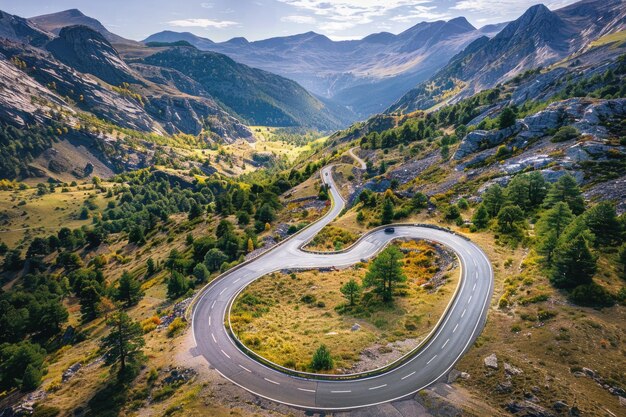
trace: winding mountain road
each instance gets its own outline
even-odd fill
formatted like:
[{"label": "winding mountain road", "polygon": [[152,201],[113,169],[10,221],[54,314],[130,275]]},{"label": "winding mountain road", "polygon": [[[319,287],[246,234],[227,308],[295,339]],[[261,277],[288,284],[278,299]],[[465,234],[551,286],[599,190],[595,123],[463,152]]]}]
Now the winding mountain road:
[{"label": "winding mountain road", "polygon": [[[493,273],[489,260],[475,244],[455,234],[432,228],[404,225],[396,226],[393,235],[378,229],[366,235],[347,251],[333,254],[318,254],[302,251],[301,246],[307,242],[325,226],[338,216],[345,204],[332,178],[331,165],[321,170],[322,180],[329,185],[334,204],[322,218],[290,239],[256,258],[242,267],[232,270],[210,284],[199,295],[192,312],[192,325],[198,353],[204,356],[210,365],[228,380],[258,396],[295,407],[316,410],[344,410],[379,404],[408,396],[435,382],[447,374],[479,334],[484,325],[493,289]],[[411,238],[426,239],[445,245],[457,254],[462,268],[460,286],[446,313],[428,341],[412,358],[382,374],[358,379],[332,381],[297,377],[269,368],[242,352],[228,334],[224,322],[230,303],[242,289],[258,278],[277,270],[294,268],[341,267],[353,265],[362,259],[373,257],[392,240],[398,238]]]}]

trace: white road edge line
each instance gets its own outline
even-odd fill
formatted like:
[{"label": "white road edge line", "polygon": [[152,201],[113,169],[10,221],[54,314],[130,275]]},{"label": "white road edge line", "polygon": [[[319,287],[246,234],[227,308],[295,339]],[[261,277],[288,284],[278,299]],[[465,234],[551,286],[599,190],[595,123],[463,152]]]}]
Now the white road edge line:
[{"label": "white road edge line", "polygon": [[250,370],[242,365],[240,363],[239,366],[240,367],[244,370],[250,373],[251,373],[251,370]]},{"label": "white road edge line", "polygon": [[411,374],[405,375],[405,376],[400,379],[403,380],[415,374],[417,372],[415,371],[413,372],[409,373]]},{"label": "white road edge line", "polygon": [[230,359],[231,358],[222,348],[221,351],[226,357]]},{"label": "white road edge line", "polygon": [[431,363],[437,356],[438,355],[434,355],[427,363],[427,365]]},{"label": "white road edge line", "polygon": [[265,381],[266,379],[266,381],[276,385],[280,385],[280,383],[269,379],[268,378],[264,378]]},{"label": "white road edge line", "polygon": [[382,388],[387,386],[387,384],[384,384],[379,386],[368,388],[370,390],[374,390]]}]

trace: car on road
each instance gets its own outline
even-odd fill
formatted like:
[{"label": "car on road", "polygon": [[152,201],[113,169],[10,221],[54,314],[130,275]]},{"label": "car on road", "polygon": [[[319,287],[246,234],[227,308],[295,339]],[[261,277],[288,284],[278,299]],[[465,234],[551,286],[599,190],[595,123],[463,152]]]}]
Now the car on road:
[{"label": "car on road", "polygon": [[384,229],[384,232],[390,234],[394,233],[395,232],[395,228],[391,227],[388,227]]}]

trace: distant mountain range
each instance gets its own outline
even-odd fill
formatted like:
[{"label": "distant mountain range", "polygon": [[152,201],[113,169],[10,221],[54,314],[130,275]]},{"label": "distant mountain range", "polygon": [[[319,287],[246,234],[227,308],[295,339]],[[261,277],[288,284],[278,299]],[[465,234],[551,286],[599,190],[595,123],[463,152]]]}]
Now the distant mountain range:
[{"label": "distant mountain range", "polygon": [[416,110],[425,110],[445,102],[454,102],[484,89],[493,87],[527,70],[554,64],[572,54],[584,51],[591,41],[607,34],[626,30],[626,3],[622,0],[584,0],[552,12],[542,4],[531,7],[520,17],[507,25],[493,38],[483,37],[477,39],[464,50],[451,59],[449,63],[433,76],[410,91],[388,110],[410,112]]},{"label": "distant mountain range", "polygon": [[494,36],[505,24],[491,25],[478,30],[463,17],[447,21],[423,22],[397,35],[385,32],[370,35],[361,40],[347,41],[333,41],[325,36],[313,32],[252,42],[248,42],[245,38],[236,38],[220,43],[188,33],[165,31],[151,35],[143,42],[167,42],[186,41],[200,49],[223,53],[237,61],[293,79],[313,93],[346,107],[355,113],[356,118],[364,118],[382,111],[404,94],[413,85],[428,78],[471,42],[482,36]]}]

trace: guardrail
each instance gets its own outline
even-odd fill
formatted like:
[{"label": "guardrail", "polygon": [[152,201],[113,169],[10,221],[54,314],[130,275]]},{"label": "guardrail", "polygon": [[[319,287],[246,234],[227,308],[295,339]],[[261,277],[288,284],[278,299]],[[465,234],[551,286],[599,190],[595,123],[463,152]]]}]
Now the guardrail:
[{"label": "guardrail", "polygon": [[[340,381],[361,379],[380,375],[397,368],[412,360],[415,355],[429,342],[440,327],[442,322],[450,314],[450,309],[460,290],[463,278],[463,269],[460,275],[459,282],[446,308],[435,325],[422,341],[414,348],[398,359],[382,367],[367,371],[349,374],[324,374],[301,371],[294,370],[275,363],[258,354],[246,346],[233,331],[230,317],[233,304],[239,295],[247,286],[242,287],[230,301],[227,310],[228,317],[226,329],[230,337],[240,350],[253,359],[270,368],[298,378],[333,381]],[[469,238],[444,228],[436,225],[405,223],[397,223],[378,227],[364,235],[359,240],[375,231],[389,227],[425,227],[440,230],[454,234],[465,239]],[[316,268],[293,268],[293,270],[310,270]],[[457,253],[455,253],[462,269],[464,267]],[[331,254],[334,252],[323,252],[326,254]],[[354,246],[358,241],[351,245]]]}]

